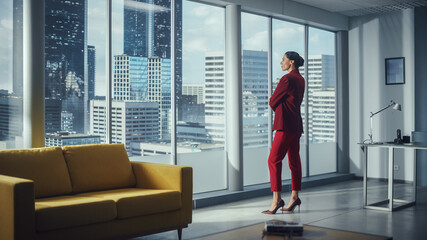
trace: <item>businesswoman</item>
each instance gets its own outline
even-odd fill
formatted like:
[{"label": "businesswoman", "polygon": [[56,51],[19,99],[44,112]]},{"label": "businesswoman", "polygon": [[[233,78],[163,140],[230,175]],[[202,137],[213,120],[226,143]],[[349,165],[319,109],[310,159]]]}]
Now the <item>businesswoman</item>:
[{"label": "businesswoman", "polygon": [[[301,188],[301,162],[299,152],[300,146],[299,142],[303,129],[300,109],[303,98],[305,85],[305,80],[300,74],[298,68],[304,64],[304,59],[296,52],[289,51],[284,54],[281,63],[281,69],[289,72],[281,78],[274,92],[269,100],[269,105],[275,113],[274,122],[272,130],[276,130],[270,153],[268,160],[268,164],[270,175],[271,190],[273,193],[273,200],[269,210],[263,211],[264,214],[275,214],[278,209],[282,207],[282,211],[293,212],[296,206],[300,207],[301,203],[298,194]],[[287,153],[288,155],[288,161],[291,172],[292,196],[286,208],[284,207],[285,203],[281,197],[282,179],[281,181],[282,165],[282,161]]]}]

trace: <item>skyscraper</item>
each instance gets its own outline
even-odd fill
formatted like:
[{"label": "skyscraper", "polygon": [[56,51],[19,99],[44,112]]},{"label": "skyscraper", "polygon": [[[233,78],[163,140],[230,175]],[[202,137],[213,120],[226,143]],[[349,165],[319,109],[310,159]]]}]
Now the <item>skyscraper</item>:
[{"label": "skyscraper", "polygon": [[[313,142],[331,142],[335,141],[335,78],[335,57],[332,55],[309,55],[308,60],[308,78],[305,79],[308,81],[308,101],[309,139]],[[305,113],[304,101],[301,108],[303,120]],[[304,78],[304,65],[300,69],[301,74]]]},{"label": "skyscraper", "polygon": [[267,146],[268,142],[268,63],[268,52],[264,51],[242,50],[242,90],[243,134],[244,138],[243,139],[244,146],[257,147]]},{"label": "skyscraper", "polygon": [[225,123],[225,94],[224,81],[225,73],[224,66],[225,60],[223,52],[211,52],[206,54],[205,59],[205,126],[210,139],[211,139],[213,144],[217,144],[224,145],[225,141],[225,133],[224,129]]},{"label": "skyscraper", "polygon": [[[243,50],[242,55],[242,102],[244,142],[244,146],[249,146],[253,147],[260,146],[266,146],[268,142],[268,52],[258,51]],[[225,95],[224,80],[224,52],[217,52],[215,53],[208,53],[205,59],[205,117],[206,129],[214,144],[224,144],[225,140],[225,133],[224,129],[225,123],[225,103],[224,99]]]},{"label": "skyscraper", "polygon": [[45,0],[45,97],[51,99],[59,99],[62,103],[62,110],[70,112],[74,115],[74,121],[73,126],[75,131],[80,133],[84,132],[84,99],[85,90],[84,88],[87,63],[86,41],[87,37],[86,29],[87,13],[87,0]]},{"label": "skyscraper", "polygon": [[[131,143],[156,141],[159,137],[159,104],[153,102],[124,100],[122,101],[112,100],[112,143],[124,143],[129,154],[131,154],[130,147]],[[101,136],[101,142],[105,144],[107,131],[106,120],[106,104],[105,100],[92,100],[90,103],[91,114],[90,121],[90,134]]]},{"label": "skyscraper", "polygon": [[96,65],[95,67],[96,61],[96,51],[95,46],[92,46],[88,45],[87,48],[87,60],[88,64],[87,71],[87,76],[85,79],[84,94],[85,110],[84,122],[85,120],[85,133],[89,132],[89,124],[90,112],[90,100],[93,100],[95,97],[95,81]]},{"label": "skyscraper", "polygon": [[[171,0],[124,0],[124,53],[130,56],[149,57],[149,58],[156,57],[164,59],[171,59]],[[176,32],[175,47],[175,62],[176,66],[175,70],[176,92],[176,99],[178,102],[181,97],[182,87],[182,0],[175,0],[175,28]]]},{"label": "skyscraper", "polygon": [[119,55],[114,57],[115,59],[113,86],[113,99],[122,101],[125,100],[129,100],[146,101],[158,103],[160,112],[159,120],[160,126],[160,139],[170,139],[171,103],[171,63],[170,59],[167,59],[155,57],[150,58],[137,56]]}]

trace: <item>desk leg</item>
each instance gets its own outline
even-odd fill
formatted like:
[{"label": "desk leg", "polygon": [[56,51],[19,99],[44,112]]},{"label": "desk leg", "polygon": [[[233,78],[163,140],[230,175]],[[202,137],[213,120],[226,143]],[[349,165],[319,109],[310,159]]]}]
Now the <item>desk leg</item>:
[{"label": "desk leg", "polygon": [[367,161],[368,147],[364,146],[363,147],[364,156],[363,159],[363,199],[364,207],[367,206]]},{"label": "desk leg", "polygon": [[418,150],[414,149],[414,165],[413,174],[414,178],[413,183],[413,201],[416,202],[417,194],[417,153],[416,155],[417,151]]},{"label": "desk leg", "polygon": [[393,189],[394,171],[394,149],[393,147],[389,147],[389,164],[388,189],[389,207],[389,211],[392,211],[393,209]]}]

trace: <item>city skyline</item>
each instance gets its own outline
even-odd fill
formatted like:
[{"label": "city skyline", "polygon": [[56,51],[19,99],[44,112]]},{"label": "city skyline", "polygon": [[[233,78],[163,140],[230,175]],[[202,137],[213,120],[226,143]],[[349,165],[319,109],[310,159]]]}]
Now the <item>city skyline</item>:
[{"label": "city skyline", "polygon": [[[183,50],[183,83],[204,83],[204,73],[197,69],[203,68],[204,52],[222,50],[224,46],[225,31],[224,27],[224,9],[220,7],[214,7],[184,0],[182,9],[183,15],[182,40]],[[92,45],[97,49],[96,56],[96,84],[95,95],[105,96],[105,83],[105,38],[106,34],[105,3],[101,1],[88,1],[88,45]],[[12,64],[8,59],[12,56],[13,34],[13,1],[0,1],[0,32],[2,36],[0,40],[0,73],[5,80],[0,81],[0,88],[11,92],[13,87]],[[245,24],[241,27],[246,29],[242,33],[242,43],[245,50],[260,50],[259,45],[266,42],[267,25],[259,24],[259,18],[267,18],[245,13]],[[123,54],[123,0],[113,1],[113,15],[112,44],[113,56]],[[334,46],[326,46],[322,43],[330,40],[333,35],[326,31],[310,28],[310,54],[334,54]],[[301,33],[301,29],[289,28],[279,28],[274,30],[274,35],[284,40],[295,38],[295,34]],[[279,66],[283,53],[273,49],[273,66]],[[303,29],[303,25],[294,24]],[[279,75],[284,73],[276,71]],[[218,43],[222,46],[215,47]]]}]

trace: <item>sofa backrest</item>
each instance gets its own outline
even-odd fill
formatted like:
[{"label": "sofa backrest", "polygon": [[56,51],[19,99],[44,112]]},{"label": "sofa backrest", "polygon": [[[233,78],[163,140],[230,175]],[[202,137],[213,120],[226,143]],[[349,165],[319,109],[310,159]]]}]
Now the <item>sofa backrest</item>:
[{"label": "sofa backrest", "polygon": [[0,174],[22,178],[29,179],[34,181],[35,193],[36,198],[67,194],[71,193],[72,190],[70,178],[61,147],[49,147],[47,148],[17,149],[13,150],[6,150],[0,151]]},{"label": "sofa backrest", "polygon": [[130,162],[123,144],[92,144],[86,145],[65,146],[62,148],[69,171],[72,184],[72,191],[75,193],[117,188],[130,187],[134,186],[136,182]]}]

